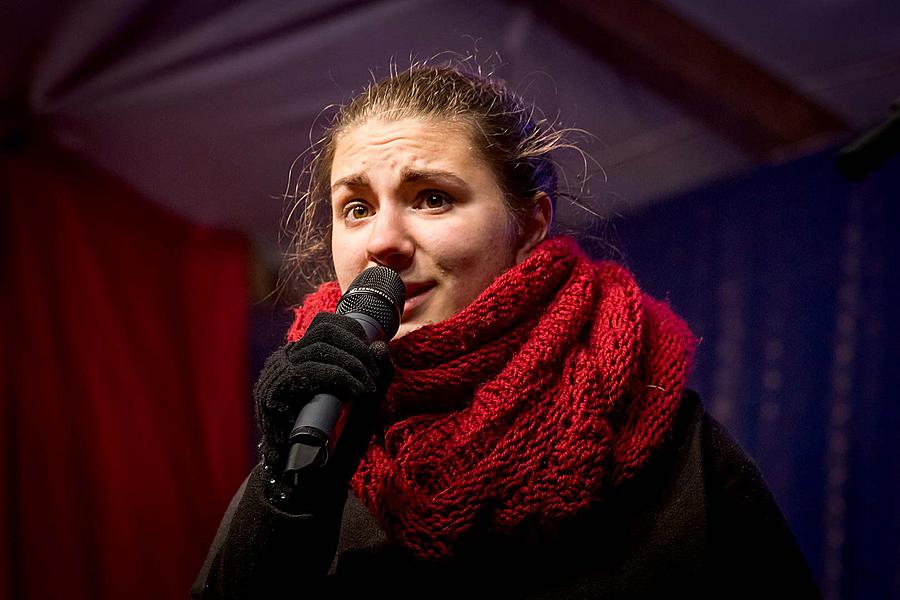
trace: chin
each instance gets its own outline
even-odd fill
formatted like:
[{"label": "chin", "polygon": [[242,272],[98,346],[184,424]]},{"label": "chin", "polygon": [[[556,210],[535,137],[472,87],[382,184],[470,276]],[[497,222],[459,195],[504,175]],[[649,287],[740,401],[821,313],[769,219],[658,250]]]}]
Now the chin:
[{"label": "chin", "polygon": [[401,323],[401,324],[396,335],[395,335],[393,339],[397,339],[402,337],[409,333],[418,329],[430,323],[426,322],[422,322],[412,321],[413,322]]},{"label": "chin", "polygon": [[397,339],[402,337],[414,330],[419,326],[415,324],[407,324],[403,323],[405,324],[401,324],[397,332],[392,339]]}]

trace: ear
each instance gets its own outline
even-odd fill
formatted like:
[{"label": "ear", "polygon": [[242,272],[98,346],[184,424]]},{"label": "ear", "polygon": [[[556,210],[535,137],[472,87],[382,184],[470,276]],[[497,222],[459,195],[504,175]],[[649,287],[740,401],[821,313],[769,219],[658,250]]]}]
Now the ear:
[{"label": "ear", "polygon": [[553,217],[553,206],[549,197],[545,192],[541,192],[536,195],[531,215],[521,224],[516,262],[521,262],[530,255],[534,248],[546,238],[549,232]]}]

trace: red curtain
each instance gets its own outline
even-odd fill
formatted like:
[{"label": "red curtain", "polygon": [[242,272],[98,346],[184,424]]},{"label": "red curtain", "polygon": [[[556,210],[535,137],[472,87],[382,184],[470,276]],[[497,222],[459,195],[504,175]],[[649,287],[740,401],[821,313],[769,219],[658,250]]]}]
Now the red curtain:
[{"label": "red curtain", "polygon": [[185,598],[228,500],[248,469],[247,337],[248,319],[247,245],[243,237],[188,224],[141,200],[123,184],[62,154],[46,153],[3,157],[2,259],[4,339],[0,351],[0,389],[3,395],[0,429],[4,454],[0,469],[4,489],[0,497],[0,594],[19,599],[150,599]]}]

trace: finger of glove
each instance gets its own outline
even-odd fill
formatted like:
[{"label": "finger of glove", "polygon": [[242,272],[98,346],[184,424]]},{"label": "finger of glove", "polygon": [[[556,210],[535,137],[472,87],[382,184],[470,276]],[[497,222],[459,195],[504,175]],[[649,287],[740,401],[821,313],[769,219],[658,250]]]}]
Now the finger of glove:
[{"label": "finger of glove", "polygon": [[257,422],[261,433],[264,453],[268,450],[281,450],[281,446],[285,444],[290,430],[303,402],[303,382],[296,375],[294,366],[282,357],[272,356],[269,360],[254,388],[254,396]]},{"label": "finger of glove", "polygon": [[264,436],[271,434],[278,424],[287,420],[290,412],[297,410],[292,405],[300,402],[295,389],[292,389],[294,366],[286,357],[283,346],[269,356],[253,388],[253,395],[255,403],[257,421]]},{"label": "finger of glove", "polygon": [[307,381],[305,377],[298,377],[296,366],[286,356],[287,345],[278,349],[269,356],[253,388],[257,422],[263,437],[263,443],[277,443],[282,437],[286,438],[287,429],[299,412],[302,403],[310,398],[306,389]]},{"label": "finger of glove", "polygon": [[[303,349],[318,343],[324,343],[341,349],[361,359],[367,355],[368,349],[368,343],[350,331],[335,323],[325,322],[309,329],[302,339],[285,346],[286,355],[291,362],[297,364],[307,359],[303,356]],[[359,325],[350,319],[357,326]]]},{"label": "finger of glove", "polygon": [[[276,350],[268,359],[254,387],[254,398],[256,402],[257,418],[264,435],[272,434],[280,435],[286,421],[291,421],[299,411],[302,403],[309,400],[315,393],[328,392],[342,395],[348,400],[363,394],[375,392],[378,388],[373,377],[377,372],[373,364],[365,364],[357,357],[339,348],[323,342],[316,342],[306,347],[293,346],[294,357],[291,361],[286,354],[291,348],[291,343]],[[372,361],[367,352],[363,357],[368,363]],[[324,365],[333,365],[332,370]]]},{"label": "finger of glove", "polygon": [[[363,392],[370,393],[376,391],[375,378],[377,372],[367,353],[357,356],[343,349],[324,342],[316,342],[308,346],[295,350],[292,360],[297,360],[297,363],[292,365],[294,372],[308,363],[327,364],[333,365],[342,369],[351,377],[357,380],[362,387]],[[322,390],[324,385],[329,382],[324,379],[320,380],[316,378],[306,381],[315,387],[310,391],[316,392]],[[311,370],[309,374],[315,374]]]},{"label": "finger of glove", "polygon": [[327,323],[339,326],[344,329],[362,339],[365,334],[362,325],[354,319],[340,314],[328,312],[320,312],[311,321],[309,329],[312,329],[323,323]]},{"label": "finger of glove", "polygon": [[258,422],[263,436],[281,438],[299,413],[303,404],[319,393],[330,393],[344,400],[352,400],[375,392],[378,388],[365,367],[354,357],[333,348],[323,351],[326,359],[330,353],[341,355],[340,365],[336,364],[333,355],[328,362],[310,360],[297,365],[289,364],[285,367],[279,364],[277,369],[269,370],[275,374],[267,379],[264,385],[262,376],[254,392]]},{"label": "finger of glove", "polygon": [[365,332],[361,324],[353,318],[334,313],[323,312],[316,315],[310,324],[304,337],[314,334],[317,330],[335,328],[342,330],[361,340],[365,338]]},{"label": "finger of glove", "polygon": [[289,435],[303,404],[319,393],[329,393],[345,401],[351,401],[371,395],[376,389],[375,384],[362,367],[358,365],[364,377],[358,379],[343,368],[333,364],[307,361],[300,365],[292,366],[285,371],[285,375],[274,380],[266,392],[258,395],[256,407],[258,424],[262,435],[263,449],[272,464],[279,464],[287,447]]},{"label": "finger of glove", "polygon": [[337,365],[330,362],[321,362],[307,361],[295,367],[294,371],[307,399],[311,398],[314,394],[325,393],[332,394],[345,401],[353,401],[360,397],[374,393],[377,389],[374,381],[363,367],[356,360],[359,376],[347,370],[344,365]]},{"label": "finger of glove", "polygon": [[374,379],[380,391],[385,391],[393,377],[394,369],[387,342],[381,341],[377,341],[370,344],[368,352],[369,362],[375,373]]}]

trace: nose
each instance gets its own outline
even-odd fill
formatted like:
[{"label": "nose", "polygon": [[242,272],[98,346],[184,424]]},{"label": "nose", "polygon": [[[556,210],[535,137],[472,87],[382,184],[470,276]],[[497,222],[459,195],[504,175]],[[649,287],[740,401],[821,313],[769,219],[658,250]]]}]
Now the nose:
[{"label": "nose", "polygon": [[415,249],[415,244],[408,225],[404,217],[402,207],[386,202],[376,214],[373,221],[366,249],[367,257],[370,261],[390,268],[398,272],[402,272],[411,265]]}]

